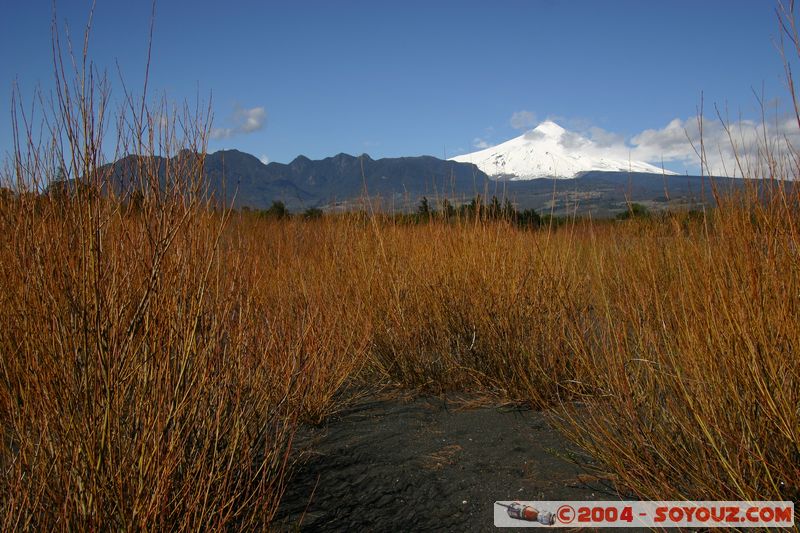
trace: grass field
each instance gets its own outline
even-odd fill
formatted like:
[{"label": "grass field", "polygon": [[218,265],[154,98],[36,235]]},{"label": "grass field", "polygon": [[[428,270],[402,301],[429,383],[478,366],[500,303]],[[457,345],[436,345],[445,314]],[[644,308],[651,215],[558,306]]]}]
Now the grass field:
[{"label": "grass field", "polygon": [[780,196],[768,205],[726,204],[703,220],[675,214],[657,220],[593,223],[530,232],[502,222],[433,222],[417,226],[353,217],[276,221],[239,214],[224,216],[178,203],[135,212],[103,198],[66,201],[12,199],[4,203],[2,225],[2,390],[4,521],[10,528],[70,523],[103,526],[230,524],[241,526],[268,519],[280,495],[287,462],[287,448],[298,423],[321,421],[361,386],[390,384],[432,391],[467,391],[493,400],[523,402],[554,409],[562,428],[606,465],[622,486],[643,497],[685,499],[797,499],[800,494],[800,362],[796,356],[800,337],[800,271],[795,210]]},{"label": "grass field", "polygon": [[[54,143],[35,142],[26,117],[15,117],[21,143],[6,178],[17,189],[1,196],[0,225],[0,520],[3,529],[244,529],[268,525],[280,501],[291,460],[288,449],[299,423],[319,423],[365,386],[396,386],[420,390],[469,392],[490,401],[519,402],[550,409],[558,426],[605,465],[621,488],[652,499],[799,500],[800,492],[800,197],[776,179],[795,177],[793,159],[778,167],[765,155],[762,188],[718,200],[719,207],[702,214],[674,213],[622,221],[581,221],[533,230],[477,218],[409,224],[378,214],[277,220],[211,208],[199,195],[202,158],[180,158],[160,177],[148,158],[141,158],[137,197],[115,198],[102,165],[107,91],[80,69],[74,81],[63,83],[51,113]],[[202,113],[169,116],[167,105],[139,108],[132,97],[118,122],[117,154],[171,155],[185,146],[202,152],[209,129]],[[20,190],[41,190],[60,166],[80,183],[74,190],[48,196]]]}]

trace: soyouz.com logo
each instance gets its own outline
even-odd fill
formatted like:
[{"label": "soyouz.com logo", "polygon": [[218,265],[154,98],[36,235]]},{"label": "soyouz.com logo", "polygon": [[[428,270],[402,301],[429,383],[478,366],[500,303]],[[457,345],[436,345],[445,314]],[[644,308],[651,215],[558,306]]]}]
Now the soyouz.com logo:
[{"label": "soyouz.com logo", "polygon": [[496,527],[645,527],[653,528],[676,527],[690,528],[694,527],[713,528],[731,527],[742,528],[794,527],[794,503],[790,501],[630,501],[496,501],[494,507],[494,523]]}]

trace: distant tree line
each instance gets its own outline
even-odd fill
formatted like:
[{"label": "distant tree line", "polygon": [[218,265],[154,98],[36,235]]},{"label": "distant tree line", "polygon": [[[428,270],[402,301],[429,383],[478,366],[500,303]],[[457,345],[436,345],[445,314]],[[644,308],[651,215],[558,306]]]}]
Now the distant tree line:
[{"label": "distant tree line", "polygon": [[[509,199],[500,200],[494,195],[487,201],[481,195],[477,195],[468,202],[455,206],[447,197],[435,203],[425,196],[421,198],[413,212],[385,214],[380,215],[400,224],[419,224],[434,221],[454,222],[459,221],[503,221],[523,228],[556,227],[564,225],[568,222],[580,220],[584,217],[544,214],[540,214],[534,209],[518,210]],[[241,212],[263,218],[279,220],[291,218],[310,220],[322,218],[325,214],[323,210],[317,207],[310,207],[298,213],[291,213],[283,201],[275,200],[268,209],[241,208]],[[631,202],[624,211],[618,212],[614,218],[618,220],[659,218],[671,215],[669,211],[655,214],[642,204]],[[60,181],[54,183],[45,191],[44,196],[56,201],[63,201],[76,194],[81,186],[72,182]],[[143,201],[143,193],[137,190],[121,201],[128,212],[140,212]],[[13,190],[0,186],[0,202],[9,201],[18,195]],[[686,216],[690,219],[703,218],[703,211],[689,210]],[[355,210],[342,215],[369,217],[367,212]]]},{"label": "distant tree line", "polygon": [[[500,201],[495,195],[487,203],[482,196],[477,195],[467,203],[456,206],[448,199],[443,199],[435,206],[428,198],[423,196],[419,202],[415,211],[411,213],[398,213],[388,216],[398,223],[413,224],[424,223],[435,220],[441,220],[452,222],[459,220],[470,221],[505,221],[523,227],[536,228],[551,220],[549,216],[542,217],[533,209],[517,210],[510,200]],[[242,212],[254,214],[259,217],[278,219],[283,219],[296,216],[306,219],[316,219],[323,216],[323,211],[316,207],[311,207],[298,214],[291,214],[283,201],[273,201],[269,209],[253,209],[246,207],[242,208]]]},{"label": "distant tree line", "polygon": [[[253,209],[249,207],[242,207],[242,213],[251,213],[263,218],[282,219],[288,218],[294,216],[288,209],[283,201],[273,201],[271,205],[268,209]],[[303,211],[300,216],[305,219],[316,219],[322,217],[324,213],[320,208],[314,207],[310,207]]]},{"label": "distant tree line", "polygon": [[543,219],[534,209],[517,210],[509,199],[501,200],[494,196],[488,202],[480,195],[476,195],[467,203],[455,207],[447,198],[440,201],[438,209],[430,203],[427,197],[423,196],[418,205],[415,213],[405,216],[413,222],[425,222],[435,219],[456,220],[506,221],[524,227],[536,228],[542,225]]}]

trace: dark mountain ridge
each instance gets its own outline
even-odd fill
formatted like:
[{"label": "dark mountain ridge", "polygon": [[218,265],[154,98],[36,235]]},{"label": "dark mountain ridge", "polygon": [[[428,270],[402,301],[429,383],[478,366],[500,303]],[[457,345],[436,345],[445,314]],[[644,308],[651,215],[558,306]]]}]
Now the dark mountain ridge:
[{"label": "dark mountain ridge", "polygon": [[[539,211],[561,214],[575,212],[605,216],[625,210],[628,202],[638,202],[656,210],[671,207],[694,208],[711,202],[711,178],[623,172],[586,172],[573,179],[542,178],[516,181],[492,179],[474,165],[426,156],[373,159],[367,154],[356,156],[342,153],[319,160],[312,160],[302,155],[287,164],[274,162],[265,164],[252,155],[236,150],[223,150],[205,156],[205,177],[208,190],[218,202],[240,208],[266,209],[275,201],[282,201],[292,211],[316,207],[327,209],[357,209],[360,199],[380,200],[379,207],[389,210],[412,210],[425,195],[434,207],[439,199],[447,198],[454,204],[468,201],[476,195],[511,199],[520,209],[533,208]],[[163,177],[168,159],[161,157],[142,158],[137,156],[127,156],[112,164],[114,184],[121,190],[130,188],[140,164],[155,165]],[[742,187],[747,182],[741,179],[712,178],[718,190],[725,191]],[[182,158],[198,156],[184,149],[170,161],[179,165]]]},{"label": "dark mountain ridge", "polygon": [[[368,154],[354,156],[343,153],[319,160],[313,160],[301,155],[288,164],[274,162],[265,164],[252,155],[236,150],[225,150],[206,155],[204,165],[208,190],[218,202],[240,208],[266,209],[274,201],[282,201],[292,210],[314,207],[326,207],[364,197],[379,198],[397,205],[402,199],[415,203],[422,194],[437,197],[460,195],[468,190],[470,195],[480,193],[491,180],[474,165],[443,160],[429,156],[372,159]],[[141,158],[127,156],[112,164],[113,183],[121,190],[128,189],[134,181]],[[167,159],[159,157],[148,158],[147,163],[158,166],[159,174],[164,177]],[[197,157],[194,153],[183,151],[173,158]]]}]

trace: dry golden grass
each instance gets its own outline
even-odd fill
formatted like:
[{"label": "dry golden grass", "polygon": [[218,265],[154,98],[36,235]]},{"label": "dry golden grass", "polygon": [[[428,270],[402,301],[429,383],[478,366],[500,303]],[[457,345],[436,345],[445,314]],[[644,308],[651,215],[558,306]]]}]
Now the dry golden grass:
[{"label": "dry golden grass", "polygon": [[[623,487],[649,498],[786,498],[797,497],[800,387],[798,358],[800,281],[794,212],[769,213],[770,207],[723,206],[706,221],[673,215],[659,220],[577,225],[554,231],[523,231],[503,223],[438,223],[410,227],[346,216],[312,221],[272,221],[235,213],[221,230],[221,215],[199,210],[177,234],[163,260],[145,312],[136,322],[136,310],[153,268],[144,217],[119,210],[104,227],[103,261],[97,266],[83,255],[88,243],[43,199],[30,206],[18,200],[4,206],[2,281],[3,359],[4,493],[9,503],[6,525],[69,523],[190,526],[200,523],[250,525],[274,512],[291,434],[299,420],[317,423],[339,407],[348,385],[395,384],[432,391],[468,391],[497,399],[558,408],[562,427],[614,472]],[[253,486],[273,493],[259,502],[247,502]]]},{"label": "dry golden grass", "polygon": [[564,403],[563,428],[617,474],[622,483],[641,496],[656,499],[796,499],[800,496],[800,360],[797,355],[800,344],[800,258],[796,231],[798,200],[794,194],[788,211],[780,199],[763,207],[724,204],[707,223],[686,231],[678,226],[647,229],[639,238],[616,234],[594,241],[599,256],[590,264],[596,278],[596,323],[583,345],[574,346],[573,355],[587,371],[580,383],[590,393],[579,406]]},{"label": "dry golden grass", "polygon": [[322,315],[341,316],[335,333],[349,339],[368,331],[365,350],[335,375],[352,377],[363,383],[390,383],[431,391],[467,391],[504,401],[528,402],[536,407],[556,407],[561,427],[615,473],[621,487],[648,498],[797,498],[799,488],[800,362],[796,356],[800,333],[800,256],[797,238],[798,193],[777,190],[767,202],[752,202],[754,191],[725,201],[705,218],[678,214],[647,220],[573,225],[556,231],[523,231],[504,223],[440,222],[408,227],[377,217],[371,222],[343,217],[311,223],[250,221],[270,234],[282,263],[269,277],[296,276]]},{"label": "dry golden grass", "polygon": [[[248,529],[268,526],[283,492],[293,436],[300,422],[317,423],[338,409],[356,387],[392,384],[420,390],[466,392],[553,409],[559,426],[603,464],[622,488],[653,499],[800,499],[800,259],[798,190],[780,188],[724,199],[707,216],[669,215],[648,220],[575,224],[529,232],[504,222],[461,220],[404,226],[383,215],[274,220],[212,208],[202,200],[203,157],[178,157],[160,170],[151,156],[171,156],[186,147],[203,154],[208,123],[200,113],[170,114],[163,103],[152,110],[128,97],[118,119],[116,155],[135,153],[137,198],[118,197],[101,162],[107,92],[90,67],[79,68],[72,84],[57,60],[59,85],[51,114],[52,144],[38,144],[26,116],[16,121],[20,143],[9,176],[17,192],[0,195],[0,523],[4,529]],[[61,165],[80,185],[56,195],[36,194]]]},{"label": "dry golden grass", "polygon": [[296,397],[302,394],[302,362],[286,356],[287,344],[302,352],[301,342],[258,331],[258,302],[239,290],[243,267],[234,261],[223,265],[213,254],[220,220],[199,214],[192,215],[192,226],[176,233],[169,249],[160,254],[158,243],[149,241],[141,219],[112,214],[98,234],[83,234],[45,205],[28,206],[18,203],[10,207],[18,224],[3,227],[3,259],[2,352],[3,386],[0,395],[4,441],[0,463],[3,467],[4,529],[47,529],[58,524],[77,527],[107,528],[222,526],[231,523],[246,526],[267,519],[279,496],[287,455],[297,416]]},{"label": "dry golden grass", "polygon": [[[504,223],[458,222],[405,226],[377,217],[371,222],[343,217],[311,223],[248,221],[262,230],[274,261],[262,262],[259,271],[295,292],[312,295],[308,304],[323,316],[339,316],[326,341],[347,348],[358,337],[360,349],[341,349],[347,361],[329,371],[337,388],[349,377],[362,384],[389,383],[431,391],[472,392],[503,401],[527,402],[536,407],[555,407],[561,427],[613,471],[621,487],[646,498],[797,499],[800,474],[800,361],[796,356],[800,340],[800,258],[797,236],[797,192],[779,191],[767,203],[730,198],[705,218],[677,214],[650,220],[575,225],[557,230],[523,231]],[[317,402],[335,397],[323,394]]]}]

